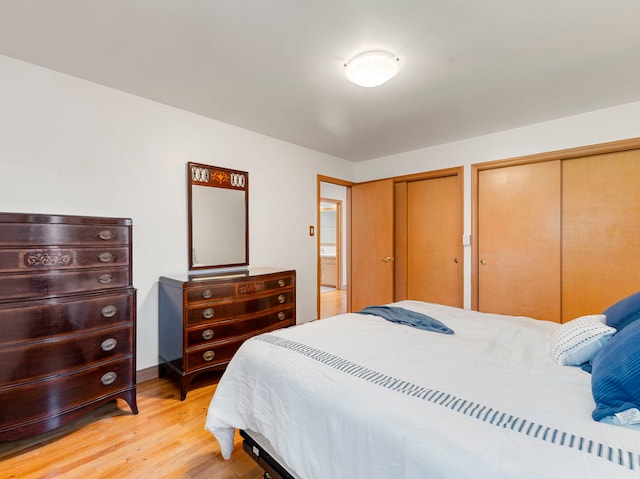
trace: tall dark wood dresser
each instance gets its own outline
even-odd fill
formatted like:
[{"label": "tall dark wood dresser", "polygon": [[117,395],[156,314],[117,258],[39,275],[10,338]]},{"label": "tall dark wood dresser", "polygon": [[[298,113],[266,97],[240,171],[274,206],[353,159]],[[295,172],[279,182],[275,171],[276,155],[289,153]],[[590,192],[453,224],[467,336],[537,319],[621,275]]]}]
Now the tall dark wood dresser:
[{"label": "tall dark wood dresser", "polygon": [[137,413],[135,373],[135,348],[136,292],[132,285],[132,221],[128,219],[52,215],[0,213],[0,440],[14,440],[48,431],[68,423],[109,400],[120,398],[125,400],[133,413]]},{"label": "tall dark wood dresser", "polygon": [[252,336],[296,324],[295,284],[296,274],[295,270],[283,270],[272,268],[252,268],[241,272],[213,274],[189,274],[161,277],[159,283],[160,376],[170,371],[178,377],[181,390],[181,400],[185,399],[192,380],[201,373],[224,368],[244,341]]}]

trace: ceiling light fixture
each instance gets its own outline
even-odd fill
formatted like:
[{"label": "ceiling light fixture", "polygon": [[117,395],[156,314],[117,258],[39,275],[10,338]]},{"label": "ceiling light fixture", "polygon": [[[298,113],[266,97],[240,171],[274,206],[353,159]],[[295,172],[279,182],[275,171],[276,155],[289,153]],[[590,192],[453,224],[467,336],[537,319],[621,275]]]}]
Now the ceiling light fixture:
[{"label": "ceiling light fixture", "polygon": [[359,54],[354,57],[345,64],[345,74],[348,80],[362,87],[375,87],[383,84],[395,76],[399,69],[399,58],[392,53],[381,51],[371,51]]}]

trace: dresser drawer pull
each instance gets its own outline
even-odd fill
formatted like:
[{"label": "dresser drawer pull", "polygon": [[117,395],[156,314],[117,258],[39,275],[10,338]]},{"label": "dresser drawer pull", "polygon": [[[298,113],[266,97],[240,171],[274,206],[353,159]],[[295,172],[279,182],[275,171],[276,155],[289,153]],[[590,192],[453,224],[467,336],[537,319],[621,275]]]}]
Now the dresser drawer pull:
[{"label": "dresser drawer pull", "polygon": [[286,300],[285,296],[283,295],[279,295],[277,299],[280,304],[284,303]]},{"label": "dresser drawer pull", "polygon": [[204,331],[203,330],[202,335],[203,339],[208,340],[212,339],[214,336],[214,332],[212,329],[208,329]]},{"label": "dresser drawer pull", "polygon": [[281,321],[285,319],[286,318],[286,314],[283,312],[279,312],[277,316],[280,321],[281,319]]},{"label": "dresser drawer pull", "polygon": [[280,287],[284,287],[286,283],[283,279],[279,279],[281,280],[278,280],[278,284]]},{"label": "dresser drawer pull", "polygon": [[106,351],[110,351],[114,349],[117,345],[117,340],[114,338],[108,338],[101,343],[101,349],[106,352]]},{"label": "dresser drawer pull", "polygon": [[215,356],[215,352],[210,350],[208,351],[206,351],[203,355],[203,359],[206,361],[211,361],[213,360]]},{"label": "dresser drawer pull", "polygon": [[210,289],[206,289],[208,290],[203,291],[202,296],[204,299],[208,299],[212,297],[213,294],[211,290]]},{"label": "dresser drawer pull", "polygon": [[204,319],[209,319],[213,318],[214,314],[214,312],[213,308],[208,308],[204,310],[203,311],[202,315]]},{"label": "dresser drawer pull", "polygon": [[98,255],[98,257],[99,261],[103,263],[109,263],[113,261],[114,255],[110,252],[104,252]]},{"label": "dresser drawer pull", "polygon": [[104,385],[109,385],[115,382],[117,378],[117,373],[112,371],[104,374],[101,378],[101,383]]},{"label": "dresser drawer pull", "polygon": [[98,277],[98,282],[101,284],[107,284],[111,282],[113,278],[111,274],[104,274]]},{"label": "dresser drawer pull", "polygon": [[103,307],[101,311],[102,316],[106,318],[110,318],[115,316],[118,310],[116,306],[112,305],[108,305],[108,306]]},{"label": "dresser drawer pull", "polygon": [[113,239],[114,235],[112,231],[110,230],[101,230],[98,235],[100,239],[105,240],[109,240]]}]

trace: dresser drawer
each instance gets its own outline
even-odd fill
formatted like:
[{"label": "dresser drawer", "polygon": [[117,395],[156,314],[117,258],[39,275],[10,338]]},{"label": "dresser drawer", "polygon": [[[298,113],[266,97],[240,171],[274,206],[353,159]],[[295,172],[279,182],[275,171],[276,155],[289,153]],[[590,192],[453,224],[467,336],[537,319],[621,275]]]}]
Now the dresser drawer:
[{"label": "dresser drawer", "polygon": [[269,329],[273,329],[292,325],[294,322],[294,310],[290,308],[259,316],[227,321],[222,321],[210,324],[206,326],[187,330],[187,348],[195,347],[210,343],[241,336],[256,334]]},{"label": "dresser drawer", "polygon": [[201,302],[210,302],[214,298],[217,300],[225,298],[231,298],[235,296],[236,292],[236,285],[232,283],[225,283],[221,284],[206,285],[201,287],[190,287],[185,291],[186,299],[186,303],[191,304]]},{"label": "dresser drawer", "polygon": [[271,290],[275,290],[285,288],[293,288],[295,285],[295,276],[282,276],[273,279],[265,280],[265,288],[267,291]]},{"label": "dresser drawer", "polygon": [[186,290],[187,303],[192,303],[204,301],[208,301],[212,298],[219,300],[227,298],[239,298],[244,296],[257,295],[277,290],[292,288],[294,285],[294,278],[291,276],[283,276],[267,280],[237,281],[226,283],[214,284],[209,284],[198,287],[192,287]]},{"label": "dresser drawer", "polygon": [[51,341],[47,341],[9,348],[0,348],[0,384],[11,384],[60,374],[72,369],[113,358],[124,356],[132,354],[132,330],[129,324],[121,327],[97,332],[93,334],[78,335]]},{"label": "dresser drawer", "polygon": [[0,272],[14,272],[45,271],[112,266],[127,266],[129,262],[129,250],[125,247],[108,247],[101,248],[74,248],[56,247],[0,250]]},{"label": "dresser drawer", "polygon": [[45,272],[26,274],[0,275],[0,300],[8,299],[33,298],[52,296],[80,292],[95,291],[123,287],[130,285],[130,270],[125,267],[84,270]]},{"label": "dresser drawer", "polygon": [[97,294],[75,298],[56,298],[52,299],[0,305],[0,347],[14,343],[34,341],[44,338],[96,329],[103,329],[129,323],[135,315],[135,290],[130,289],[126,292],[115,294]]},{"label": "dresser drawer", "polygon": [[17,424],[43,420],[49,417],[57,416],[66,411],[86,404],[132,386],[133,358],[125,358],[100,365],[71,374],[19,386],[0,386],[0,436],[4,429],[10,429]]},{"label": "dresser drawer", "polygon": [[185,371],[191,371],[195,369],[214,366],[220,364],[225,364],[229,362],[235,353],[247,338],[244,337],[229,341],[216,343],[192,350],[187,350],[185,356]]},{"label": "dresser drawer", "polygon": [[295,293],[291,290],[287,290],[280,293],[275,293],[271,295],[253,299],[230,301],[225,301],[206,304],[202,304],[192,308],[188,308],[186,315],[187,327],[194,326],[205,323],[237,317],[243,315],[264,311],[277,306],[290,305],[294,304],[295,298]]},{"label": "dresser drawer", "polygon": [[103,245],[110,244],[120,244],[125,245],[129,243],[129,230],[128,226],[106,225],[81,225],[59,224],[15,223],[0,223],[0,246],[44,245],[80,245],[99,244]]}]

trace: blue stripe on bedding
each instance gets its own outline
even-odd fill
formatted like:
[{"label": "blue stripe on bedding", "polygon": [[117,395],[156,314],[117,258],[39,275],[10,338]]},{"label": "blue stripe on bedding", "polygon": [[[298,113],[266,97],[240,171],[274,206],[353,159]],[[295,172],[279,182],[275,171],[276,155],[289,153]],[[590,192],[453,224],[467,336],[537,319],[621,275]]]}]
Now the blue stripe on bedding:
[{"label": "blue stripe on bedding", "polygon": [[640,470],[640,455],[594,442],[583,437],[545,426],[523,418],[513,416],[479,403],[460,398],[442,391],[428,388],[372,370],[340,357],[301,343],[270,334],[264,334],[250,339],[262,341],[298,353],[335,369],[385,388],[439,405],[489,424],[529,436],[553,444],[578,450],[601,458],[631,470]]}]

